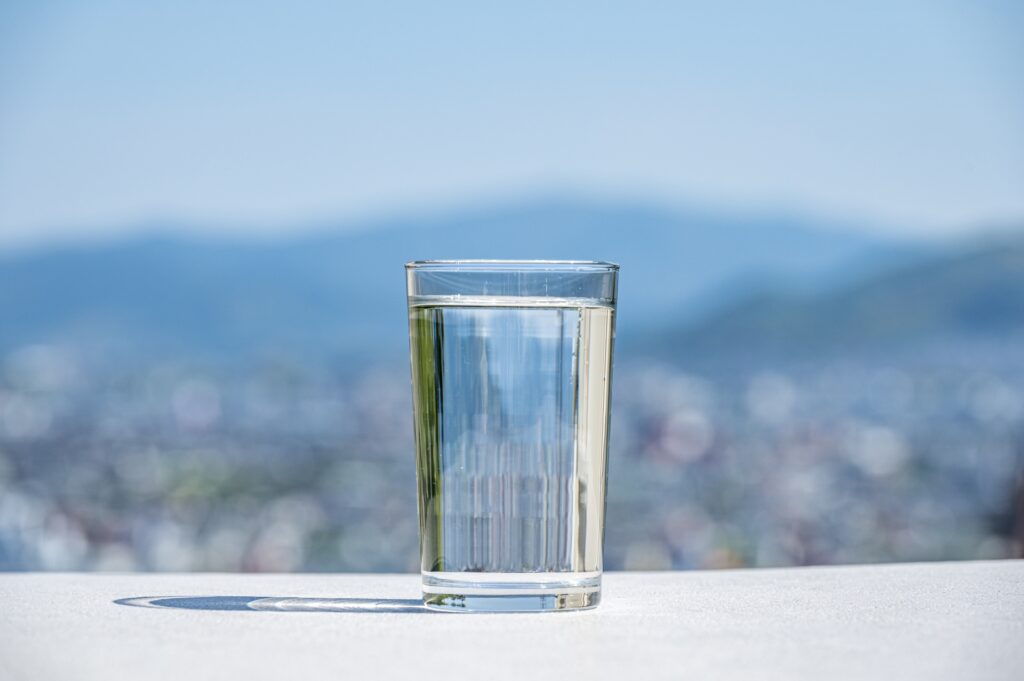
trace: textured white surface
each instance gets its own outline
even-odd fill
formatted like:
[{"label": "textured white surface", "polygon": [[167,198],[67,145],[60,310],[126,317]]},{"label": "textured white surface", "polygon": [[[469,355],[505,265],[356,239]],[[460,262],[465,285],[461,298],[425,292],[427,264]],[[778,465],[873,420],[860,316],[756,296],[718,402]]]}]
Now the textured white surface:
[{"label": "textured white surface", "polygon": [[[0,679],[200,680],[205,679],[486,679],[784,679],[1021,679],[1024,668],[1024,561],[987,562],[706,572],[609,574],[605,576],[604,603],[594,611],[572,613],[476,615],[421,612],[404,599],[418,599],[418,575],[160,575],[0,574]],[[195,606],[246,608],[247,598],[166,600],[165,607],[134,607],[114,602],[121,599],[164,596],[294,597],[291,601],[254,601],[261,610],[197,610]],[[322,601],[329,598],[372,599],[368,601]]]}]

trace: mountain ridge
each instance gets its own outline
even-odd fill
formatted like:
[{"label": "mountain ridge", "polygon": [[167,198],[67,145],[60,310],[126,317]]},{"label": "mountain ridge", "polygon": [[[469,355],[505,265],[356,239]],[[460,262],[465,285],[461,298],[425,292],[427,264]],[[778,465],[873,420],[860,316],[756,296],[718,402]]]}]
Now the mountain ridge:
[{"label": "mountain ridge", "polygon": [[1012,236],[933,256],[878,274],[835,291],[809,296],[774,291],[761,291],[682,326],[675,327],[647,346],[647,350],[663,356],[689,358],[696,361],[714,361],[775,363],[827,356],[846,356],[876,352],[923,352],[939,344],[1007,341],[1024,336],[1024,236]]},{"label": "mountain ridge", "polygon": [[0,313],[7,322],[0,328],[0,350],[56,339],[87,343],[117,336],[128,346],[160,354],[205,351],[234,354],[273,348],[341,354],[405,351],[404,262],[415,259],[512,258],[613,260],[623,266],[620,284],[620,336],[626,338],[662,324],[665,316],[681,320],[717,306],[719,298],[734,296],[731,285],[752,274],[820,285],[843,280],[849,263],[882,262],[901,253],[917,254],[922,245],[829,227],[825,221],[808,222],[800,218],[715,216],[701,209],[690,213],[640,204],[545,199],[536,201],[381,222],[375,228],[324,230],[291,238],[208,237],[156,235],[0,255]]}]

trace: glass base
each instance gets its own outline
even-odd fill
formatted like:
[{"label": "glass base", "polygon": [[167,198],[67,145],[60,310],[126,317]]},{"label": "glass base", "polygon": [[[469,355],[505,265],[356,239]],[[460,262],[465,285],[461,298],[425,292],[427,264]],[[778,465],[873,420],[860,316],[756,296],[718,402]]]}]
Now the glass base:
[{"label": "glass base", "polygon": [[423,600],[426,608],[449,612],[532,612],[582,610],[594,608],[600,603],[601,572],[581,573],[491,573],[431,572],[423,574]]}]

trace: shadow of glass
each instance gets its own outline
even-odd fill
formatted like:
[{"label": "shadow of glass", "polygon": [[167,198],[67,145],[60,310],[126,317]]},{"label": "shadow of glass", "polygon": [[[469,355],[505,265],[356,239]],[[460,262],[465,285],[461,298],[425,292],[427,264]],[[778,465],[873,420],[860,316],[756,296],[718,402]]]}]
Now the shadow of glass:
[{"label": "shadow of glass", "polygon": [[147,608],[225,611],[279,612],[411,613],[431,613],[420,600],[407,599],[335,598],[260,597],[250,596],[162,596],[158,597],[136,597],[117,599],[113,602],[118,605]]}]

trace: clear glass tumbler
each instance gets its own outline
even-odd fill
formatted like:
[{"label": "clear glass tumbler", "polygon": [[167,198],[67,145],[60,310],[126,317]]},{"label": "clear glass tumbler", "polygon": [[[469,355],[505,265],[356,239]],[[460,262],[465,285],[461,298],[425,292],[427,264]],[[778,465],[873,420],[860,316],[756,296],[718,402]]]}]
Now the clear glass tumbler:
[{"label": "clear glass tumbler", "polygon": [[611,263],[566,261],[422,261],[407,264],[407,280],[424,602],[430,608],[467,611],[539,611],[592,608],[600,602],[610,387],[618,266]]}]

